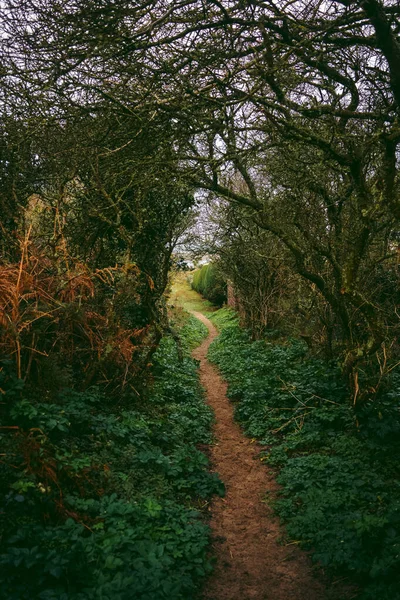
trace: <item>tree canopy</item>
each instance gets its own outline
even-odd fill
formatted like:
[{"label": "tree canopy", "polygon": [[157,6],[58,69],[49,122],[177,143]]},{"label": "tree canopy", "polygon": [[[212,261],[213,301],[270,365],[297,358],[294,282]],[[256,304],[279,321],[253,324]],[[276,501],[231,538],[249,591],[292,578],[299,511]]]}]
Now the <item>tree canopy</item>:
[{"label": "tree canopy", "polygon": [[[344,370],[354,379],[357,363],[390,346],[397,332],[393,319],[398,225],[400,215],[398,163],[400,89],[398,24],[399,2],[378,0],[321,2],[225,1],[140,2],[10,1],[3,4],[2,111],[31,152],[17,177],[26,199],[28,172],[31,192],[36,191],[44,172],[66,183],[77,186],[86,224],[80,223],[92,249],[112,244],[129,255],[133,238],[143,248],[138,229],[153,238],[152,253],[160,242],[156,264],[178,217],[190,207],[194,191],[201,189],[248,214],[256,227],[269,233],[284,250],[288,265],[326,305],[335,324],[338,352],[342,352]],[[154,207],[156,217],[145,222],[139,214],[150,214]],[[392,306],[380,300],[392,294]]]}]

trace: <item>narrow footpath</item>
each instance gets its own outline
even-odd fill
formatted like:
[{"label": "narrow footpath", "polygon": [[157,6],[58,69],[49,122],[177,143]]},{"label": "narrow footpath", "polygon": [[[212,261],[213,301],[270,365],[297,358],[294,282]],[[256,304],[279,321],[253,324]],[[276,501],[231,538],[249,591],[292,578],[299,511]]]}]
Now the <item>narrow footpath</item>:
[{"label": "narrow footpath", "polygon": [[208,402],[215,412],[216,422],[214,430],[216,442],[211,448],[211,458],[212,466],[225,484],[227,493],[224,499],[218,498],[213,501],[211,523],[213,535],[213,548],[217,561],[216,570],[206,586],[204,600],[326,600],[324,585],[313,576],[313,568],[308,556],[294,545],[280,545],[278,541],[282,533],[280,525],[272,510],[263,500],[267,492],[276,493],[277,486],[272,473],[259,460],[259,447],[244,436],[233,418],[233,408],[226,395],[227,385],[222,379],[218,371],[206,358],[209,346],[218,334],[212,323],[201,313],[192,311],[193,315],[205,324],[209,331],[209,336],[192,354],[200,363],[200,380],[206,392]]}]

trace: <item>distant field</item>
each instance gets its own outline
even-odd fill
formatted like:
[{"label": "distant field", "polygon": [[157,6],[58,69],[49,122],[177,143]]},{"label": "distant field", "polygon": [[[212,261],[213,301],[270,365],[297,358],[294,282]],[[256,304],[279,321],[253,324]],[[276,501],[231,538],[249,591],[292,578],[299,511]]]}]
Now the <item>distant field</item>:
[{"label": "distant field", "polygon": [[211,313],[217,310],[217,307],[213,306],[210,302],[204,299],[195,291],[191,287],[187,280],[187,273],[178,273],[174,276],[171,288],[171,292],[168,303],[171,305],[179,306],[188,311],[198,311],[206,314]]}]

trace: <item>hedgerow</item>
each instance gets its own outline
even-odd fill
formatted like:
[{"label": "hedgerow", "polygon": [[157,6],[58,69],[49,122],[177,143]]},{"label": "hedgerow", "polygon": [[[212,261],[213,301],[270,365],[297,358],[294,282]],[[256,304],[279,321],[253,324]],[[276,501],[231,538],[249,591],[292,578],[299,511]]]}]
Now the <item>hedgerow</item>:
[{"label": "hedgerow", "polygon": [[203,265],[201,268],[194,272],[191,284],[193,289],[199,293],[205,298],[217,306],[221,306],[227,299],[227,285],[225,280],[219,270],[217,265],[210,263],[212,264]]},{"label": "hedgerow", "polygon": [[249,333],[239,328],[232,312],[226,311],[211,318],[223,329],[221,335],[212,344],[209,354],[229,383],[229,395],[235,404],[235,415],[248,435],[258,439],[264,447],[260,459],[279,471],[277,480],[282,486],[277,498],[269,498],[285,525],[288,537],[312,551],[313,557],[333,574],[345,577],[359,589],[358,597],[363,600],[394,600],[400,598],[400,414],[399,407],[400,375],[392,374],[391,389],[377,399],[354,410],[337,366],[310,356],[304,341],[294,340],[279,343],[272,338],[253,342]]},{"label": "hedgerow", "polygon": [[[196,446],[211,442],[212,413],[203,401],[195,366],[186,349],[181,362],[175,341],[165,336],[153,358],[153,383],[148,383],[149,393],[138,396],[133,390],[119,399],[108,394],[104,386],[94,386],[83,391],[64,387],[51,399],[42,396],[16,376],[14,363],[3,361],[0,372],[2,427],[0,431],[1,444],[4,451],[0,464],[0,536],[0,597],[9,600],[163,600],[181,600],[196,598],[203,579],[210,571],[209,546],[209,529],[202,512],[212,494],[223,494],[223,487],[216,475],[209,472],[207,458]],[[190,325],[182,329],[183,348],[194,343]],[[196,324],[198,340],[205,333]]]}]

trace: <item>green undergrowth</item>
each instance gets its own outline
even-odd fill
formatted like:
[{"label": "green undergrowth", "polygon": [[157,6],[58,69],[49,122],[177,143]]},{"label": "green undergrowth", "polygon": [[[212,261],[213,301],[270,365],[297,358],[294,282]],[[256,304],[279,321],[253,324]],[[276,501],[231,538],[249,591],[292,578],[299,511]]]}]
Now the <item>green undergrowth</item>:
[{"label": "green undergrowth", "polygon": [[228,307],[224,307],[210,315],[209,318],[217,328],[220,331],[227,328],[231,328],[239,325],[239,317],[237,313],[232,309]]},{"label": "green undergrowth", "polygon": [[0,582],[0,598],[10,600],[177,600],[196,598],[204,578],[211,570],[209,554],[209,528],[204,513],[212,494],[223,494],[223,486],[215,474],[208,472],[208,458],[198,447],[211,441],[212,412],[203,401],[194,361],[187,351],[205,336],[203,326],[193,318],[180,328],[185,356],[180,360],[175,340],[165,337],[153,358],[153,383],[145,399],[133,391],[120,401],[108,397],[106,391],[99,387],[81,391],[66,388],[50,400],[25,387],[15,376],[9,363],[3,363],[0,373],[0,387],[2,391],[2,414],[1,445],[7,450],[0,463]]},{"label": "green undergrowth", "polygon": [[181,337],[183,345],[186,351],[192,350],[198,346],[208,335],[208,330],[206,326],[200,321],[193,316],[189,316],[185,321],[185,323],[181,329]]},{"label": "green undergrowth", "polygon": [[399,600],[400,593],[400,376],[393,374],[391,391],[355,412],[335,365],[311,357],[303,341],[289,340],[284,343],[275,341],[273,331],[270,339],[252,341],[248,333],[239,328],[234,313],[225,309],[212,317],[222,332],[209,349],[209,358],[217,364],[229,384],[229,395],[235,404],[235,414],[248,436],[257,438],[265,448],[260,459],[278,470],[277,480],[282,487],[278,498],[268,498],[286,526],[287,537],[312,551],[313,556],[335,577],[344,577],[359,589],[358,598],[365,600]]}]

